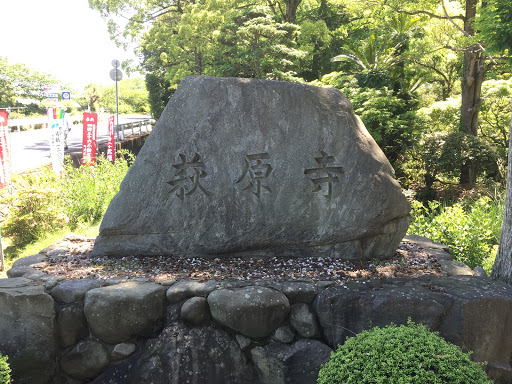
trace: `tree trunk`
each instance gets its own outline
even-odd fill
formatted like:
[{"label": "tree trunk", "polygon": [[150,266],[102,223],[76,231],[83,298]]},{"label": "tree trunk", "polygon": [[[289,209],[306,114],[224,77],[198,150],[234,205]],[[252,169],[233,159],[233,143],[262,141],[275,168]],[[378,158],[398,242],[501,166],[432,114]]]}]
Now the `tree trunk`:
[{"label": "tree trunk", "polygon": [[461,118],[461,124],[460,131],[469,134],[476,136],[478,135],[478,116],[481,103],[481,92],[482,84],[485,78],[486,70],[485,59],[480,51],[478,47],[474,47],[474,51],[471,47],[464,55],[464,75],[462,79],[462,95]]},{"label": "tree trunk", "polygon": [[508,161],[508,170],[507,187],[505,209],[501,235],[498,252],[496,258],[492,271],[491,277],[507,283],[512,283],[512,119],[511,122]]},{"label": "tree trunk", "polygon": [[302,0],[287,0],[285,1],[286,9],[286,19],[285,21],[289,23],[295,23],[296,21],[296,15],[297,9],[300,4]]},{"label": "tree trunk", "polygon": [[[485,58],[480,46],[474,45],[467,48],[464,53],[464,73],[462,79],[462,95],[460,131],[474,136],[478,136],[478,115],[481,104],[481,89],[485,76],[486,71]],[[476,164],[469,162],[462,167],[461,171],[460,184],[470,188],[474,186],[476,182]],[[476,16],[476,0],[466,0],[466,11],[464,27],[464,31],[469,35],[474,36],[474,31],[470,20]]]},{"label": "tree trunk", "polygon": [[195,64],[194,68],[197,74],[201,75],[203,74],[202,59],[202,54],[195,46],[194,50],[194,54]]}]

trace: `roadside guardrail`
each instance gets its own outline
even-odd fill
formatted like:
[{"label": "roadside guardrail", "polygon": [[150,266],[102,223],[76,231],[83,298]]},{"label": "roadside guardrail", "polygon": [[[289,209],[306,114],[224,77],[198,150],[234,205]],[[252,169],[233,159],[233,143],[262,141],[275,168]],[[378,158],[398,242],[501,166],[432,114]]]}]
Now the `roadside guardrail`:
[{"label": "roadside guardrail", "polygon": [[[120,124],[117,127],[117,140],[124,140],[126,136],[135,136],[135,133],[138,129],[138,135],[142,134],[144,128],[145,133],[149,133],[152,129],[155,123],[155,119],[144,119],[136,122],[132,122],[128,123]],[[128,134],[126,133],[128,130]],[[131,130],[131,135],[130,133]]]}]

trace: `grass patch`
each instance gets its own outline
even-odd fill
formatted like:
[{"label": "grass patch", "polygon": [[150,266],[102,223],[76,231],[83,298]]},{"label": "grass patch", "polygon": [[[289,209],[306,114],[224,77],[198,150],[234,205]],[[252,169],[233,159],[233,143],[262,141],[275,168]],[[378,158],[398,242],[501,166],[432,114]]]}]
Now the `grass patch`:
[{"label": "grass patch", "polygon": [[85,226],[83,225],[76,228],[73,231],[68,227],[57,230],[47,234],[31,243],[19,245],[11,245],[10,239],[3,240],[5,263],[5,270],[0,272],[0,278],[7,278],[7,272],[15,261],[20,258],[37,254],[46,247],[55,243],[71,233],[88,237],[97,237],[99,230],[99,223],[93,226]]}]

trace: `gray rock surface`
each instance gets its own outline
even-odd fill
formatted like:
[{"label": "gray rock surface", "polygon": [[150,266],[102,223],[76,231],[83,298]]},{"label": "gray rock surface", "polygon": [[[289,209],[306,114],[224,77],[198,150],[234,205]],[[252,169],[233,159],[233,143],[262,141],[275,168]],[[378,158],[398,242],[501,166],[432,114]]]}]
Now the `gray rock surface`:
[{"label": "gray rock surface", "polygon": [[320,292],[314,303],[314,308],[325,339],[331,348],[335,348],[339,344],[343,344],[346,338],[354,336],[364,330],[374,326],[386,326],[392,322],[396,324],[406,324],[409,317],[415,322],[420,322],[432,329],[437,329],[453,304],[454,299],[442,292],[446,289],[428,279],[390,279],[384,281],[380,289],[374,290],[368,284],[356,283],[347,286],[349,287],[334,286]]},{"label": "gray rock surface", "polygon": [[58,276],[48,275],[48,280],[47,278],[44,282],[44,286],[47,291],[51,291],[56,285],[66,279],[64,276]]},{"label": "gray rock surface", "polygon": [[189,329],[180,324],[174,324],[164,329],[158,337],[149,341],[144,347],[140,357],[128,375],[127,384],[153,383],[164,384],[223,384],[227,383],[248,384],[256,384],[254,372],[236,341],[229,336],[225,331],[211,327],[195,328]]},{"label": "gray rock surface", "polygon": [[111,358],[115,361],[119,360],[124,359],[134,353],[136,349],[136,345],[131,343],[121,343],[116,345],[112,351],[111,356]]},{"label": "gray rock surface", "polygon": [[291,306],[290,319],[290,323],[294,328],[302,337],[309,338],[315,338],[320,335],[318,325],[314,313],[311,312],[307,304],[299,303]]},{"label": "gray rock surface", "polygon": [[481,267],[475,267],[474,269],[473,267],[474,276],[478,277],[482,277],[484,278],[488,277],[486,271]]},{"label": "gray rock surface", "polygon": [[272,336],[272,340],[277,341],[283,343],[289,343],[293,341],[295,337],[295,333],[291,328],[290,326],[286,325],[284,325],[275,330],[275,331]]},{"label": "gray rock surface", "polygon": [[264,384],[315,384],[321,365],[329,360],[332,350],[327,346],[319,341],[302,339],[291,345],[276,343],[271,343],[264,347],[256,347],[251,350],[251,355],[259,376],[259,383]]},{"label": "gray rock surface", "polygon": [[489,363],[486,368],[487,376],[495,382],[493,383],[512,383],[512,368],[510,364],[499,364]]},{"label": "gray rock surface", "polygon": [[193,326],[197,326],[205,323],[211,319],[210,313],[208,305],[207,299],[203,297],[193,297],[184,302],[181,308],[181,317],[185,323]]},{"label": "gray rock surface", "polygon": [[311,283],[301,282],[284,282],[282,285],[282,292],[287,296],[291,303],[311,303],[316,296],[318,292],[317,286]]},{"label": "gray rock surface", "polygon": [[68,304],[82,300],[86,292],[92,289],[100,287],[104,285],[104,283],[102,280],[92,279],[73,279],[62,282],[52,289],[51,292],[52,297],[58,302]]},{"label": "gray rock surface", "polygon": [[469,267],[463,263],[455,260],[438,260],[439,263],[443,271],[447,273],[450,276],[473,276],[474,274],[473,270]]},{"label": "gray rock surface", "polygon": [[512,334],[508,331],[512,325],[512,286],[489,279],[484,279],[467,276],[432,279],[432,285],[442,288],[445,295],[453,298],[454,304],[439,327],[440,334],[449,341],[467,350],[473,351],[472,358],[476,361],[487,361],[497,365],[509,364],[512,347]]},{"label": "gray rock surface", "polygon": [[76,379],[83,380],[90,379],[95,377],[106,369],[109,364],[109,357],[107,349],[99,342],[92,340],[87,340],[79,343],[62,357],[60,363],[62,370],[68,375]]},{"label": "gray rock surface", "polygon": [[254,338],[260,338],[268,336],[277,328],[278,328],[288,315],[290,308],[289,302],[285,295],[279,292],[269,288],[256,286],[236,289],[223,289],[212,292],[208,297],[208,302],[212,317],[221,324],[241,333],[246,336]]},{"label": "gray rock surface", "polygon": [[57,327],[59,344],[63,347],[68,347],[76,344],[79,340],[83,339],[89,335],[89,329],[83,311],[83,306],[80,302],[75,304],[69,305],[62,308],[57,312]]},{"label": "gray rock surface", "polygon": [[167,290],[166,295],[168,302],[172,303],[176,303],[188,298],[195,296],[206,296],[216,288],[216,283],[213,279],[203,283],[192,280],[181,280],[170,286]]},{"label": "gray rock surface", "polygon": [[164,315],[165,288],[157,284],[147,283],[128,282],[110,286],[92,289],[85,294],[84,312],[93,334],[103,341],[113,344],[129,341],[133,338],[143,336],[149,337],[161,328]]},{"label": "gray rock surface", "polygon": [[55,330],[55,317],[54,302],[50,295],[45,294],[43,286],[35,286],[31,280],[19,278],[0,279],[0,353],[9,356],[9,363],[11,367],[14,382],[18,384],[47,384],[53,376],[55,368],[56,344],[54,336]]},{"label": "gray rock surface", "polygon": [[29,272],[37,272],[38,268],[44,268],[47,264],[47,256],[40,254],[33,255],[21,258],[15,261],[12,266],[7,272],[7,275],[9,278],[20,277]]},{"label": "gray rock surface", "polygon": [[369,259],[391,257],[409,225],[409,205],[393,175],[393,169],[358,117],[354,115],[351,104],[339,90],[275,81],[228,78],[188,77],[182,81],[128,173],[104,216],[92,255],[176,255],[214,257],[218,255],[267,257],[279,255],[310,256],[331,256],[349,259]]},{"label": "gray rock surface", "polygon": [[238,334],[234,336],[239,345],[241,349],[241,350],[245,350],[247,348],[251,345],[251,339],[245,336]]}]

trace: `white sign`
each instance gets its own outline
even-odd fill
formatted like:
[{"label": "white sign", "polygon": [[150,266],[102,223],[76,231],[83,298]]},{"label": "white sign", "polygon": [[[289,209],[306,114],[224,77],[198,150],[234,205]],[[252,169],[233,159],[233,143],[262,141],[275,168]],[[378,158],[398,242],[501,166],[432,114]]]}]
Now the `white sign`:
[{"label": "white sign", "polygon": [[52,167],[55,173],[59,174],[63,171],[64,153],[64,128],[63,119],[54,119],[50,121],[51,132],[50,147],[50,152],[52,163]]}]

